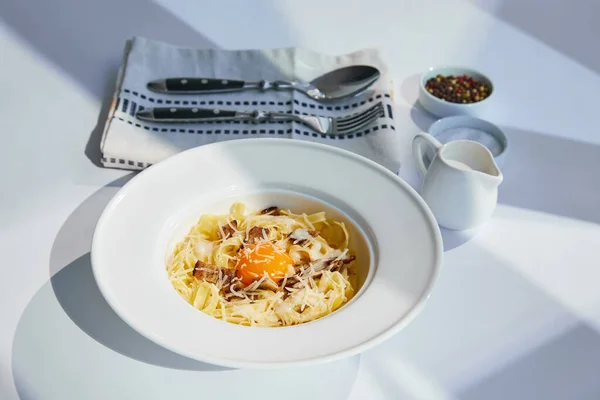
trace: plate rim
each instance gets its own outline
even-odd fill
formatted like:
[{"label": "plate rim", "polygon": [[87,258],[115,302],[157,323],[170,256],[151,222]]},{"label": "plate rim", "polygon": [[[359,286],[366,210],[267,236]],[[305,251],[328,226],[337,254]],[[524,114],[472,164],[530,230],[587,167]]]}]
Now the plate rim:
[{"label": "plate rim", "polygon": [[[385,341],[411,323],[420,312],[431,295],[433,288],[439,277],[443,260],[443,246],[441,232],[432,212],[417,191],[401,178],[386,168],[372,160],[347,150],[324,144],[306,141],[292,141],[282,138],[245,138],[234,140],[215,142],[186,150],[172,156],[140,172],[119,189],[103,210],[95,226],[90,254],[93,274],[98,287],[104,298],[115,313],[136,332],[160,346],[185,357],[199,361],[232,368],[268,369],[278,367],[304,366],[322,362],[330,362],[358,354]],[[177,348],[139,326],[137,322],[120,312],[118,302],[110,295],[110,291],[98,277],[98,234],[103,228],[112,211],[116,207],[120,200],[131,187],[144,176],[155,171],[166,168],[172,163],[177,162],[179,158],[187,157],[196,152],[204,151],[208,148],[215,148],[233,146],[241,146],[250,143],[256,146],[256,142],[275,143],[319,149],[326,152],[336,153],[373,169],[391,179],[405,190],[411,198],[419,205],[432,233],[435,251],[434,258],[434,263],[430,277],[420,296],[402,319],[377,335],[344,350],[303,359],[284,361],[245,361],[205,355],[200,358],[192,352],[188,352],[181,348]]]}]

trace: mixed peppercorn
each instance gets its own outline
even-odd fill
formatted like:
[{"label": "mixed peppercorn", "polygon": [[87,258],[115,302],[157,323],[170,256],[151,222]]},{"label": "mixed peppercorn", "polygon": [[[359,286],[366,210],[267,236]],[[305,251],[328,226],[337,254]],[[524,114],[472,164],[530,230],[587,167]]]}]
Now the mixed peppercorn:
[{"label": "mixed peppercorn", "polygon": [[491,93],[491,87],[485,83],[474,79],[468,75],[456,76],[453,75],[445,76],[439,74],[434,78],[430,78],[426,83],[425,87],[428,92],[438,98],[449,102],[458,103],[473,103],[481,101],[488,97]]}]

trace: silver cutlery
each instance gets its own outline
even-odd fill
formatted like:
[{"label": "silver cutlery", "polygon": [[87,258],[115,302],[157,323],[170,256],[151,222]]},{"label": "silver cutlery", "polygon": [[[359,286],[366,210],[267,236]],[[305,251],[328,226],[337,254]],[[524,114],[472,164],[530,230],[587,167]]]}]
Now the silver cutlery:
[{"label": "silver cutlery", "polygon": [[251,90],[295,90],[303,93],[315,100],[323,102],[332,102],[355,96],[363,92],[381,76],[379,70],[375,67],[363,65],[357,65],[340,68],[325,74],[307,83],[291,81],[265,81],[247,82],[239,80],[188,77],[170,78],[153,81],[147,84],[148,89],[157,92],[169,94],[199,94],[218,93]]},{"label": "silver cutlery", "polygon": [[139,111],[136,115],[140,120],[157,123],[191,123],[223,121],[250,121],[255,123],[287,121],[293,121],[302,123],[319,133],[324,134],[342,135],[352,133],[370,124],[378,118],[384,116],[383,104],[379,102],[373,106],[363,111],[347,116],[337,118],[259,111],[247,112],[228,110],[193,108],[150,108]]}]

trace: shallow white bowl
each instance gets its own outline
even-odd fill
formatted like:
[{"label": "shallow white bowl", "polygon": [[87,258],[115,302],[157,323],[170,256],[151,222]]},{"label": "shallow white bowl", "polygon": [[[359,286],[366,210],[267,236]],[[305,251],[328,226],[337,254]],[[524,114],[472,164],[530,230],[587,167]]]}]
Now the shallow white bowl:
[{"label": "shallow white bowl", "polygon": [[[437,139],[443,144],[449,142],[439,136],[449,129],[458,128],[472,128],[486,133],[495,141],[496,149],[500,148],[500,151],[494,151],[494,148],[488,147],[493,156],[496,163],[501,169],[503,167],[508,151],[509,146],[507,137],[501,129],[497,126],[488,121],[464,115],[465,116],[455,116],[439,119],[430,126],[428,133]],[[429,148],[424,154],[425,165],[429,165],[433,157],[433,151]],[[474,140],[466,136],[462,137],[460,136],[453,140]],[[481,144],[486,145],[486,143],[480,142]]]},{"label": "shallow white bowl", "polygon": [[[366,158],[328,146],[285,139],[247,139],[210,144],[180,153],[142,172],[123,187],[107,206],[97,225],[92,244],[92,266],[99,287],[108,302],[121,318],[144,336],[177,353],[206,362],[233,367],[271,367],[331,360],[358,353],[390,336],[405,326],[420,309],[430,292],[442,261],[442,244],[439,229],[429,209],[416,192],[394,174]],[[165,260],[175,242],[182,239],[200,215],[213,212],[226,212],[233,201],[242,201],[254,209],[278,204],[298,212],[324,210],[349,224],[359,267],[360,291],[348,304],[327,317],[297,326],[277,328],[244,327],[220,321],[195,309],[181,298],[167,279]]]},{"label": "shallow white bowl", "polygon": [[[481,115],[491,102],[494,94],[495,88],[491,79],[476,70],[464,67],[446,66],[440,67],[431,67],[425,73],[421,75],[419,85],[419,101],[424,108],[431,113],[439,117],[446,117],[454,115],[467,115],[476,116]],[[425,85],[429,79],[437,76],[439,74],[444,76],[453,75],[458,76],[466,74],[476,80],[485,82],[491,87],[491,91],[488,97],[481,101],[473,103],[467,104],[454,103],[445,101],[434,96],[426,90]]]}]

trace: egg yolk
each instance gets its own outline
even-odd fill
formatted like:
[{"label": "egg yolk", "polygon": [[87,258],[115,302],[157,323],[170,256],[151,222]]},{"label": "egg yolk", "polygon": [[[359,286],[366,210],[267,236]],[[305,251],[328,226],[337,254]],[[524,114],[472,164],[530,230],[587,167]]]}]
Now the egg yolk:
[{"label": "egg yolk", "polygon": [[238,278],[246,285],[250,284],[255,280],[260,279],[266,272],[271,279],[276,283],[282,280],[286,274],[290,266],[294,265],[293,261],[290,256],[286,254],[284,250],[268,242],[263,242],[248,248],[244,249],[236,266]]}]

